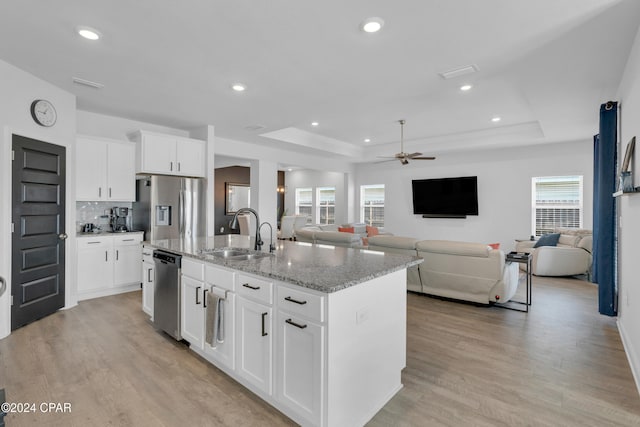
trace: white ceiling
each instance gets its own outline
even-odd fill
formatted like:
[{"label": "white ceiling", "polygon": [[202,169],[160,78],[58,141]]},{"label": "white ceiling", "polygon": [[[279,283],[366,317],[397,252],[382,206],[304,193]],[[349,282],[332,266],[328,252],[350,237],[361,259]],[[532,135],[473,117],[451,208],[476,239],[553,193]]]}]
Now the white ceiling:
[{"label": "white ceiling", "polygon": [[[0,4],[0,58],[77,95],[78,109],[184,129],[213,124],[217,136],[327,155],[367,160],[399,151],[399,119],[406,119],[405,134],[406,150],[435,155],[446,150],[557,142],[589,138],[597,132],[599,104],[614,97],[640,20],[640,0],[327,0],[315,2],[296,0],[173,1],[161,0],[112,1],[68,0],[60,2],[36,0],[3,0]],[[479,72],[445,81],[437,73],[472,64],[478,66]],[[359,30],[360,22],[375,15],[386,22],[381,32],[369,35]],[[98,42],[85,41],[74,32],[78,24],[93,27],[104,35]],[[73,76],[105,84],[100,90],[72,83]],[[230,88],[237,81],[249,88],[240,94]],[[475,85],[470,92],[459,91],[463,82]],[[503,117],[499,124],[489,121],[495,115]]]}]

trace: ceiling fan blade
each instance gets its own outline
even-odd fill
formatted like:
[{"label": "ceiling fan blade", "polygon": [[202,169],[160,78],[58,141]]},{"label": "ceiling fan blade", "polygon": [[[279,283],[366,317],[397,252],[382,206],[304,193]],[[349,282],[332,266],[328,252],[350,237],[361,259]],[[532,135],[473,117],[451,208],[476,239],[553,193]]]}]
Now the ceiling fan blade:
[{"label": "ceiling fan blade", "polygon": [[407,154],[405,155],[409,158],[414,158],[418,157],[422,155],[423,154],[419,152],[415,152],[413,153]]},{"label": "ceiling fan blade", "polygon": [[427,157],[423,156],[421,157],[411,157],[412,160],[434,160],[437,158],[435,157]]}]

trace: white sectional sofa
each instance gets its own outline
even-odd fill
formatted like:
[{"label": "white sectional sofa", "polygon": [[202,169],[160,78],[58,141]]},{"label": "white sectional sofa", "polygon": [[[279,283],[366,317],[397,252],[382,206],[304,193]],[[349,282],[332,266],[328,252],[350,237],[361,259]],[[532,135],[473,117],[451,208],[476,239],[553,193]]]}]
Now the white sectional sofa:
[{"label": "white sectional sofa", "polygon": [[[359,248],[367,245],[363,242],[363,238],[367,238],[367,233],[366,224],[362,223],[353,223],[340,226],[336,224],[320,225],[313,225],[304,227],[295,231],[295,237],[297,241],[348,247]],[[354,233],[338,231],[340,227],[354,227]],[[389,235],[381,230],[380,234]]]},{"label": "white sectional sofa", "polygon": [[494,302],[508,302],[516,292],[518,283],[518,264],[505,262],[505,254],[500,250],[495,250],[485,244],[476,243],[436,240],[417,241],[413,238],[388,236],[369,237],[369,249],[395,253],[412,254],[424,259],[423,263],[419,264],[417,272],[408,273],[407,282],[408,290],[455,299],[487,304]]}]

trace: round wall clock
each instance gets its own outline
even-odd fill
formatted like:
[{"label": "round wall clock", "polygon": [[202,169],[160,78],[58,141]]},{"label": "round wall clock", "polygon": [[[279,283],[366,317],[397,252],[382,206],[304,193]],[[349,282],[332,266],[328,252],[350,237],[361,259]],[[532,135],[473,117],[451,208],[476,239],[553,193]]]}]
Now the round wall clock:
[{"label": "round wall clock", "polygon": [[34,100],[31,105],[31,114],[35,122],[42,126],[49,127],[53,126],[56,122],[57,118],[57,114],[55,109],[52,103],[46,100],[41,99],[37,100]]}]

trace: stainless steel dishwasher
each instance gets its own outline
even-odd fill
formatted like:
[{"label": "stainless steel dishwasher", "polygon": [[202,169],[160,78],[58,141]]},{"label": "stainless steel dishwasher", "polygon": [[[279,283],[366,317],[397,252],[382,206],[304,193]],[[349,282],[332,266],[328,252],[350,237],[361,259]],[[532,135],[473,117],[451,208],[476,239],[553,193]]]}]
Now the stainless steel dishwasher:
[{"label": "stainless steel dishwasher", "polygon": [[166,332],[177,340],[181,340],[180,325],[180,282],[181,256],[176,254],[156,249],[153,253],[153,257],[155,268],[154,309],[153,322],[155,327]]}]

